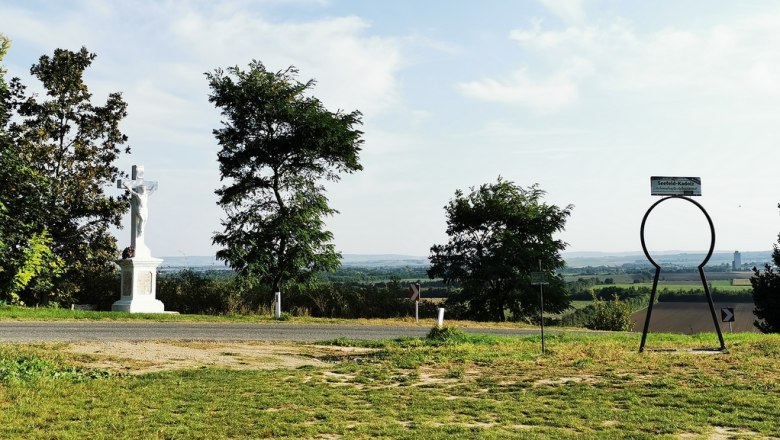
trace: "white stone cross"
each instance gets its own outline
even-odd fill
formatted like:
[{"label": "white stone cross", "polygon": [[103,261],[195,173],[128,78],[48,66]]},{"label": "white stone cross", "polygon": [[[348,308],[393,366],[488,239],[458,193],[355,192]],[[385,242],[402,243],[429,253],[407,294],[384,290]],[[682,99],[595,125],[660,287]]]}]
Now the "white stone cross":
[{"label": "white stone cross", "polygon": [[129,191],[131,195],[131,245],[134,249],[136,257],[147,258],[151,257],[151,253],[149,249],[145,244],[144,237],[148,215],[148,196],[157,189],[157,181],[144,181],[144,166],[135,164],[132,168],[132,180],[121,179],[117,181],[117,187]]}]

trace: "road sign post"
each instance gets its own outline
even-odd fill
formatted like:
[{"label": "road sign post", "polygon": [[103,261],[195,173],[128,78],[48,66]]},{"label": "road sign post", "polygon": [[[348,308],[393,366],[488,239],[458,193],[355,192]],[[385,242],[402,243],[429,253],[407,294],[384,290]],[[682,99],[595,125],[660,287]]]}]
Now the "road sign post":
[{"label": "road sign post", "polygon": [[410,294],[410,298],[415,302],[415,322],[419,322],[419,311],[420,289],[420,282],[415,283],[410,285],[409,290]]},{"label": "road sign post", "polygon": [[721,309],[721,314],[722,322],[727,322],[729,325],[729,332],[733,334],[733,329],[732,324],[735,320],[734,309],[733,307],[726,307]]}]

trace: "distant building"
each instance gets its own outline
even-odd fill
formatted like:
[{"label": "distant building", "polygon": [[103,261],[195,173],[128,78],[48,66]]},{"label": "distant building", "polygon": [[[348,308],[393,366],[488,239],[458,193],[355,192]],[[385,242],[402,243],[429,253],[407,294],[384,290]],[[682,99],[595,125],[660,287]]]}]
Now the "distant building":
[{"label": "distant building", "polygon": [[741,255],[739,251],[735,251],[733,255],[732,269],[735,271],[741,270],[742,266],[741,257]]}]

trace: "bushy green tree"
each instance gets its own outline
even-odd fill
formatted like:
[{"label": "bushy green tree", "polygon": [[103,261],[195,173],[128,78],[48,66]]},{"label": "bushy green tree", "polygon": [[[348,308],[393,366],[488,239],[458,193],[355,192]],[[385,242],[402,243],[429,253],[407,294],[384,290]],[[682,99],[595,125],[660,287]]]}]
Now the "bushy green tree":
[{"label": "bushy green tree", "polygon": [[[105,194],[104,188],[123,175],[114,165],[127,138],[119,129],[120,122],[126,115],[126,105],[119,93],[111,93],[102,107],[91,103],[92,97],[82,77],[96,56],[83,48],[77,52],[60,49],[55,50],[53,56],[43,55],[31,69],[31,74],[41,81],[47,97],[26,96],[25,89],[16,79],[11,84],[12,105],[17,118],[7,126],[0,183],[7,195],[3,202],[7,218],[12,219],[11,234],[15,241],[13,249],[16,254],[7,260],[21,262],[17,267],[35,268],[42,284],[49,286],[45,289],[26,289],[19,293],[23,301],[41,303],[55,302],[64,303],[96,295],[87,291],[93,280],[115,271],[112,260],[118,256],[115,239],[109,231],[110,226],[119,226],[122,214],[127,211],[128,205],[124,197],[112,197]],[[6,282],[20,281],[16,275],[5,277]],[[25,266],[30,257],[39,264]],[[39,253],[31,256],[30,251],[36,249]]]},{"label": "bushy green tree", "polygon": [[317,98],[307,95],[315,81],[301,82],[297,81],[298,71],[293,67],[277,72],[268,71],[261,62],[253,61],[247,70],[235,67],[206,74],[212,91],[208,99],[223,113],[223,126],[213,131],[221,147],[218,158],[222,180],[227,183],[215,192],[219,197],[218,204],[225,210],[226,218],[222,221],[223,231],[214,235],[213,242],[223,247],[217,254],[244,278],[265,284],[275,292],[294,285],[310,284],[316,281],[316,272],[336,269],[340,263],[339,256],[331,242],[332,234],[324,229],[323,218],[337,212],[328,205],[322,181],[338,181],[340,173],[350,173],[363,169],[358,160],[362,132],[354,128],[362,123],[359,111],[347,113],[328,111]]},{"label": "bushy green tree", "polygon": [[545,311],[556,313],[565,310],[569,304],[562,278],[553,271],[565,265],[560,254],[567,244],[552,235],[563,230],[572,208],[571,204],[563,208],[542,202],[545,192],[536,185],[523,188],[499,177],[495,183],[482,185],[466,194],[457,189],[454,199],[445,207],[449,242],[443,245],[434,245],[431,249],[429,278],[441,277],[446,283],[460,285],[461,291],[451,294],[447,302],[457,310],[465,310],[466,317],[471,319],[505,321],[509,310],[513,319],[524,319],[538,314],[540,308],[538,287],[531,285],[531,273],[539,270],[539,260],[550,284],[544,287]]},{"label": "bushy green tree", "polygon": [[[754,314],[758,319],[753,324],[760,330],[765,333],[780,333],[780,273],[777,273],[771,266],[766,264],[763,273],[757,268],[753,267],[754,275],[751,279],[751,283],[753,290],[753,299],[755,307]],[[779,233],[778,238],[778,244],[774,244],[772,257],[775,267],[780,267],[780,235]]]}]

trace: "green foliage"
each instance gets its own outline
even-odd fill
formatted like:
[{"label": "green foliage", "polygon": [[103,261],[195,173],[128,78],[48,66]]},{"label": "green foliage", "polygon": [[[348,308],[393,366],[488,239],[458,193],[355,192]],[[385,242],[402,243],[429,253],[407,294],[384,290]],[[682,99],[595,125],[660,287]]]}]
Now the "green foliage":
[{"label": "green foliage", "polygon": [[[8,118],[8,88],[5,82],[4,77],[6,71],[0,63],[0,134],[1,136]],[[10,40],[1,33],[0,34],[0,61],[1,63],[10,48]]]},{"label": "green foliage", "polygon": [[[268,287],[241,283],[242,279],[230,273],[220,272],[198,272],[187,270],[171,273],[162,273],[158,276],[157,297],[166,304],[167,308],[188,314],[201,314],[224,315],[243,314],[250,315],[263,314],[270,315],[274,294]],[[296,286],[283,293],[282,305],[284,312],[297,316],[307,316],[333,318],[385,318],[404,317],[414,313],[413,303],[404,296],[405,289],[397,284],[389,283],[383,285],[354,283],[321,283],[314,286]],[[424,317],[433,317],[436,313],[436,304],[423,300],[420,304],[420,314]]]},{"label": "green foliage", "polygon": [[441,327],[437,326],[432,327],[426,337],[426,339],[434,343],[447,345],[448,344],[456,344],[465,342],[468,338],[466,333],[462,330],[456,327],[446,325]]},{"label": "green foliage", "polygon": [[[408,316],[413,313],[414,307],[413,303],[402,295],[403,289],[396,284],[389,283],[383,287],[357,283],[325,283],[312,287],[302,287],[291,290],[283,302],[287,306],[309,310],[311,315],[317,317],[346,318],[388,318]],[[430,302],[422,301],[419,306],[420,316],[431,317],[436,315],[436,305]]]},{"label": "green foliage", "polygon": [[33,353],[4,353],[0,349],[0,383],[33,384],[45,379],[64,380],[75,382],[81,382],[92,379],[111,377],[111,372],[81,368],[59,363],[51,359],[43,358]]},{"label": "green foliage", "polygon": [[[754,275],[751,279],[751,284],[753,288],[754,314],[758,319],[753,324],[760,330],[765,333],[780,333],[780,274],[767,264],[764,269],[763,273],[754,267]],[[772,256],[775,267],[780,266],[780,247],[775,243]],[[778,243],[780,243],[780,235],[778,235]]]},{"label": "green foliage", "polygon": [[[342,266],[333,272],[324,272],[319,275],[323,280],[333,282],[361,282],[365,283],[372,282],[380,282],[394,279],[403,280],[419,280],[427,277],[427,266],[410,266],[388,267],[381,266],[377,267]],[[433,281],[429,284],[433,285]]]},{"label": "green foliage", "polygon": [[[108,276],[114,272],[113,260],[118,254],[115,240],[109,230],[111,226],[119,228],[121,217],[128,207],[125,197],[109,197],[104,192],[104,188],[123,175],[114,164],[121,153],[120,148],[128,139],[119,129],[120,122],[126,115],[126,105],[119,93],[111,93],[103,106],[92,105],[91,96],[82,78],[96,56],[83,47],[78,53],[57,48],[52,56],[43,55],[31,69],[31,74],[41,81],[46,97],[42,99],[35,95],[26,96],[25,88],[15,79],[11,84],[11,106],[17,116],[7,129],[8,139],[1,156],[0,171],[0,186],[17,197],[1,199],[7,211],[0,228],[11,251],[1,256],[3,267],[13,269],[0,280],[7,288],[16,277],[16,271],[29,265],[24,252],[41,244],[30,241],[46,232],[52,236],[48,246],[59,263],[35,273],[40,282],[28,286],[20,295],[24,302],[57,303],[63,305],[72,300],[80,301],[87,297],[98,297],[107,293],[89,290],[92,279]],[[47,285],[53,286],[49,292],[30,290],[33,285]]]},{"label": "green foliage", "polygon": [[531,284],[531,273],[539,270],[540,259],[550,285],[545,286],[545,310],[554,313],[564,311],[569,305],[562,278],[553,271],[565,265],[559,253],[567,246],[563,241],[554,239],[553,234],[562,231],[572,208],[571,204],[563,209],[541,202],[545,193],[536,184],[526,189],[499,178],[496,183],[483,185],[466,194],[457,189],[454,199],[446,206],[448,243],[444,245],[434,245],[431,249],[429,278],[442,277],[445,283],[459,285],[463,290],[449,295],[446,308],[463,312],[461,317],[471,319],[505,321],[507,309],[514,320],[524,319],[539,313],[539,289]]},{"label": "green foliage", "polygon": [[593,329],[623,331],[630,330],[632,325],[630,317],[633,312],[646,308],[649,303],[651,290],[646,287],[629,287],[610,286],[599,289],[595,289],[589,293],[593,303],[563,315],[560,320],[560,325],[572,327],[584,327]]},{"label": "green foliage", "polygon": [[[55,255],[52,251],[50,247],[52,240],[51,236],[46,229],[42,233],[33,235],[28,242],[28,246],[23,252],[23,262],[14,275],[11,285],[11,289],[8,293],[8,298],[12,304],[24,304],[20,299],[19,294],[30,285],[31,281],[36,280],[35,290],[41,294],[51,291],[54,287],[50,277],[55,277],[59,275],[62,271],[63,263],[62,259]],[[49,277],[38,277],[42,274],[47,274]]]},{"label": "green foliage", "polygon": [[337,213],[328,205],[322,180],[337,181],[341,172],[349,173],[362,169],[358,159],[362,133],[353,127],[361,124],[361,114],[357,111],[346,113],[328,111],[318,99],[307,95],[314,81],[302,83],[297,80],[298,71],[293,67],[277,72],[268,72],[262,63],[254,60],[245,71],[236,66],[206,74],[211,88],[209,99],[221,111],[224,118],[222,127],[213,131],[222,149],[218,154],[221,176],[228,183],[215,191],[227,217],[222,223],[224,230],[214,235],[213,242],[224,247],[216,254],[244,278],[268,285],[272,291],[282,291],[294,286],[315,284],[317,272],[333,270],[339,266],[339,256],[331,242],[332,234],[324,229],[324,217]]},{"label": "green foliage", "polygon": [[587,327],[596,330],[621,331],[630,331],[633,327],[633,322],[631,316],[633,311],[630,304],[621,300],[615,295],[611,301],[605,301],[594,297],[594,301],[592,306],[594,309],[592,319]]},{"label": "green foliage", "polygon": [[[5,162],[5,157],[11,151],[8,139],[7,128],[6,126],[10,117],[10,105],[8,91],[4,78],[5,70],[0,63],[0,173]],[[6,260],[5,256],[8,251],[8,246],[6,243],[6,237],[7,209],[3,201],[4,197],[0,196],[0,276],[6,269]],[[0,34],[0,62],[1,62],[10,47],[10,40],[2,34]]]},{"label": "green foliage", "polygon": [[[17,147],[12,141],[10,121],[13,111],[17,108],[22,97],[23,89],[16,78],[12,81],[10,89],[5,82],[3,76],[4,71],[0,68],[0,183],[3,187],[0,197],[0,291],[2,295],[0,299],[12,303],[20,303],[22,291],[34,278],[44,274],[43,279],[33,284],[44,289],[51,279],[48,275],[56,276],[57,264],[48,265],[43,260],[56,263],[56,258],[51,258],[50,235],[39,222],[44,210],[40,202],[42,195],[48,186],[48,181],[33,169],[28,162],[20,155]],[[0,34],[0,60],[8,49],[10,42]]]},{"label": "green foliage", "polygon": [[236,298],[236,291],[240,289],[233,277],[226,277],[207,272],[198,272],[189,269],[170,273],[162,273],[158,275],[157,298],[166,304],[166,308],[187,314],[228,314],[242,312],[251,313],[253,307]]},{"label": "green foliage", "polygon": [[[657,292],[659,302],[706,302],[706,297],[703,288],[687,289],[671,289],[664,287]],[[735,290],[712,287],[710,293],[713,301],[720,302],[749,302],[753,300],[752,290]]]}]

